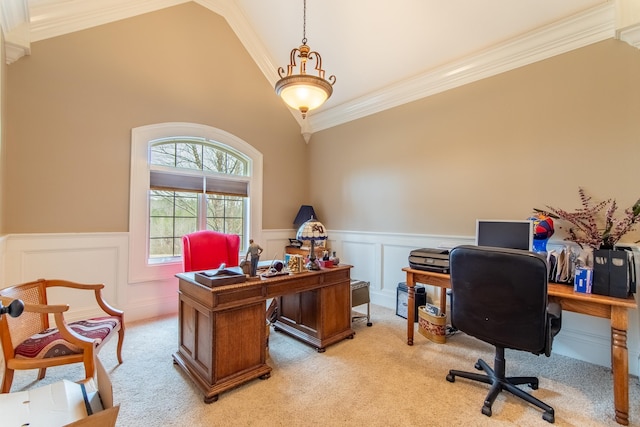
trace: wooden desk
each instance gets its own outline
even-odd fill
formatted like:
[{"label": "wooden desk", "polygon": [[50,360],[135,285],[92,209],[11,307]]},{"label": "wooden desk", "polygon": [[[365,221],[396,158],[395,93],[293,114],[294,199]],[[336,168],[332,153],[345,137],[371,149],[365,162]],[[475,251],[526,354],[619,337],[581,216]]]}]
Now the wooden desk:
[{"label": "wooden desk", "polygon": [[[574,292],[573,287],[565,284],[549,283],[548,288],[549,301],[559,303],[563,310],[604,318],[610,319],[611,329],[611,347],[612,367],[614,386],[614,396],[615,418],[619,424],[628,425],[628,412],[629,407],[628,396],[628,354],[627,345],[628,309],[637,309],[637,304],[633,295],[623,298],[618,298],[593,294],[589,294]],[[451,287],[449,275],[407,268],[402,268],[406,273],[406,281],[408,289],[408,307],[415,307],[415,284],[420,283],[440,287],[440,308],[444,311],[446,307],[446,292],[443,290]],[[413,345],[414,327],[414,310],[408,310],[407,323],[407,345]]]},{"label": "wooden desk", "polygon": [[278,318],[275,323],[276,328],[323,351],[325,347],[346,338],[353,338],[354,332],[351,328],[350,281],[350,266],[341,265],[333,268],[265,279],[253,279],[243,283],[211,288],[194,281],[194,272],[176,274],[179,280],[179,318],[178,351],[173,354],[174,363],[180,366],[203,392],[205,404],[215,402],[220,393],[256,378],[266,379],[270,377],[271,368],[266,364],[266,299],[279,298]]}]

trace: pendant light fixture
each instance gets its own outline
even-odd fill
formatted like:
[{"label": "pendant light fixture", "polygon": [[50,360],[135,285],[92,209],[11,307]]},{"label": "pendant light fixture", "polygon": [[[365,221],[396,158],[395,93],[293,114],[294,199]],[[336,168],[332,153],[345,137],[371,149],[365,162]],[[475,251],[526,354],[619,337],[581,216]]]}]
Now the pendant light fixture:
[{"label": "pendant light fixture", "polygon": [[[299,110],[302,114],[303,119],[306,118],[307,112],[320,106],[331,96],[336,79],[334,75],[330,75],[329,79],[325,79],[325,72],[322,68],[322,60],[319,53],[311,50],[307,44],[306,33],[306,0],[303,0],[303,32],[302,45],[298,48],[294,48],[290,54],[290,63],[287,67],[286,74],[284,69],[281,67],[277,70],[281,78],[275,85],[275,90],[278,95],[282,97],[286,104],[295,109]],[[319,75],[317,76],[307,74],[307,60],[316,61],[315,68]],[[296,57],[300,59],[298,74],[294,74],[298,65],[296,62]]]}]

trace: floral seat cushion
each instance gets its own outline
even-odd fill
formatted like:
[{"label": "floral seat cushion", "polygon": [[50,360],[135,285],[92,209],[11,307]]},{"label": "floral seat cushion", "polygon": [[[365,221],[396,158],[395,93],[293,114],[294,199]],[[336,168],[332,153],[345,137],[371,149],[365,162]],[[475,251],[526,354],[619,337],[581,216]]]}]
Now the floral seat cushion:
[{"label": "floral seat cushion", "polygon": [[[16,347],[15,352],[15,358],[28,359],[39,358],[41,359],[82,353],[81,349],[64,339],[57,328],[51,328],[34,335],[30,337]],[[96,346],[100,344],[120,323],[119,319],[115,317],[102,317],[74,322],[68,324],[70,329],[82,336],[96,341]]]}]

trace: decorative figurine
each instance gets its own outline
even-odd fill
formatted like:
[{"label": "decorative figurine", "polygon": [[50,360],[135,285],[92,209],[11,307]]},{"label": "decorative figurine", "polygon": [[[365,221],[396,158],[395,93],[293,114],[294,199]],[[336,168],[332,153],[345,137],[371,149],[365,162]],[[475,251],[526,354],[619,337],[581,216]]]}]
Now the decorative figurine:
[{"label": "decorative figurine", "polygon": [[328,259],[331,261],[332,261],[334,266],[335,266],[339,265],[340,261],[340,258],[337,256],[335,251],[333,251],[333,255]]},{"label": "decorative figurine", "polygon": [[250,259],[250,276],[254,278],[257,274],[257,268],[260,256],[263,250],[256,242],[255,244],[253,239],[250,239],[249,244],[250,242],[246,256],[246,257]]}]

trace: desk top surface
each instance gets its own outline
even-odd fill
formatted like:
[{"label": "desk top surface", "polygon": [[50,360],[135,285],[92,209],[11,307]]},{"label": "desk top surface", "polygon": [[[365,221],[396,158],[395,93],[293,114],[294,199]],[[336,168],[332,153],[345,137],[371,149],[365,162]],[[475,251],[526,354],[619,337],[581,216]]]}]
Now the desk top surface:
[{"label": "desk top surface", "polygon": [[219,292],[235,288],[240,288],[263,285],[264,284],[271,285],[280,282],[296,280],[315,275],[322,275],[345,270],[353,267],[350,265],[341,264],[337,266],[329,268],[322,268],[316,271],[310,271],[308,270],[300,273],[283,275],[265,278],[260,276],[252,277],[248,277],[245,282],[212,287],[209,287],[200,283],[195,280],[195,274],[198,271],[186,272],[176,274],[177,278],[198,286],[209,290],[213,292]]},{"label": "desk top surface", "polygon": [[[565,284],[549,282],[548,287],[548,295],[576,300],[629,308],[637,308],[637,303],[633,294],[631,294],[626,298],[620,298],[595,294],[582,293],[574,291],[573,286],[569,284]],[[446,274],[414,269],[405,266],[402,270],[408,273],[424,279],[426,277],[432,278],[439,283],[450,280],[450,275]]]}]

